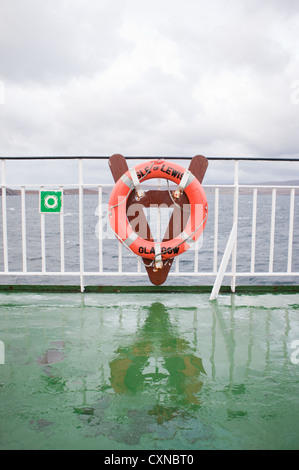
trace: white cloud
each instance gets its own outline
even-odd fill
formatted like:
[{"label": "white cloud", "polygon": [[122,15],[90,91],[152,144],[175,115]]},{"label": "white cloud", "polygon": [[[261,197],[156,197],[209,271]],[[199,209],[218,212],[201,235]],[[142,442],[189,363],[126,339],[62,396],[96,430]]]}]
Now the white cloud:
[{"label": "white cloud", "polygon": [[117,152],[127,155],[194,155],[200,153],[208,156],[221,155],[298,155],[299,135],[299,107],[293,101],[295,90],[291,87],[299,78],[298,10],[294,1],[254,0],[236,1],[167,0],[146,2],[134,0],[54,0],[50,2],[35,0],[0,1],[1,26],[0,31],[0,79],[5,86],[6,98],[0,109],[1,155],[110,155]]},{"label": "white cloud", "polygon": [[0,105],[5,103],[5,88],[4,83],[1,79],[0,81]]},{"label": "white cloud", "polygon": [[105,1],[81,0],[53,0],[49,2],[41,2],[37,0],[12,0],[8,2],[2,0],[0,5],[1,19],[0,39],[1,75],[6,79],[25,84],[29,82],[44,83],[51,86],[56,83],[61,84],[73,77],[89,74],[105,69],[124,46],[123,41],[118,34],[120,23],[121,2],[114,8],[112,2]]}]

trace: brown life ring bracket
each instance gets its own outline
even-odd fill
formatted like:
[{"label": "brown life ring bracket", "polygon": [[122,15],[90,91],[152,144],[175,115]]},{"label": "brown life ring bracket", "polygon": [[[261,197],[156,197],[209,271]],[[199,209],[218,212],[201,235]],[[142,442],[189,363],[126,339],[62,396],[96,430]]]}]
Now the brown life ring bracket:
[{"label": "brown life ring bracket", "polygon": [[[186,212],[185,208],[189,206],[189,200],[184,190],[179,198],[177,198],[165,237],[162,242],[166,242],[177,237],[183,232],[186,225],[186,217],[189,218],[188,212],[185,216],[181,217],[183,205],[185,214]],[[173,207],[173,200],[170,195],[168,190],[147,190],[138,199],[138,204],[144,207],[149,207],[152,205],[159,205],[163,204],[164,207]],[[155,265],[148,258],[144,257],[143,262],[150,280],[155,285],[162,285],[166,280],[174,258],[162,259],[161,269],[156,269]],[[129,169],[126,160],[121,154],[114,154],[109,159],[109,165],[115,184]],[[188,169],[201,184],[208,166],[208,161],[204,156],[196,155],[191,161]],[[139,211],[138,218],[139,225],[143,227],[143,232],[147,235],[142,237],[149,242],[155,242],[145,215],[143,211]],[[126,202],[126,214],[129,223],[133,221],[137,214],[132,215],[128,214],[130,207],[137,202],[136,191],[132,190],[129,195]]]}]

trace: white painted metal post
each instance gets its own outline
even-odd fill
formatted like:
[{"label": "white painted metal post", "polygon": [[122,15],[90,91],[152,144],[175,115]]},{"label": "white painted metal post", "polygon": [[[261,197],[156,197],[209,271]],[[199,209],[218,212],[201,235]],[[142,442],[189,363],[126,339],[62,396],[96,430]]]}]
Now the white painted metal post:
[{"label": "white painted metal post", "polygon": [[118,273],[122,273],[122,243],[118,243]]},{"label": "white painted metal post", "polygon": [[238,207],[239,185],[239,162],[237,159],[235,162],[234,186],[234,207],[233,222],[235,226],[236,234],[232,255],[232,273],[231,288],[232,292],[235,292],[236,282],[236,272],[237,250],[237,238],[238,216]]},{"label": "white painted metal post", "polygon": [[253,193],[253,198],[252,219],[252,228],[251,249],[251,272],[253,275],[255,268],[255,256],[256,236],[256,230],[257,210],[257,188],[254,188]]},{"label": "white painted metal post", "polygon": [[80,286],[81,292],[84,292],[84,253],[83,220],[83,160],[79,158],[78,162],[79,176],[79,236],[80,258]]},{"label": "white painted metal post", "polygon": [[64,273],[65,269],[65,263],[64,244],[64,205],[63,190],[63,186],[60,187],[60,188],[62,196],[62,205],[60,215],[60,245],[61,265],[61,273]]},{"label": "white painted metal post", "polygon": [[4,268],[4,272],[7,273],[8,271],[8,253],[7,232],[7,214],[6,193],[6,188],[5,167],[5,160],[2,160],[2,219],[3,241],[3,252]]},{"label": "white painted metal post", "polygon": [[213,267],[213,271],[216,275],[217,272],[218,260],[218,227],[219,207],[219,188],[215,188],[214,217],[214,254]]},{"label": "white painted metal post", "polygon": [[[158,205],[157,208],[157,228],[156,239],[159,244],[161,241],[161,214],[160,205]],[[158,178],[157,186],[160,191],[161,188],[161,180],[162,179]]]},{"label": "white painted metal post", "polygon": [[42,273],[45,273],[46,271],[46,264],[45,245],[45,214],[42,213],[41,216],[41,247],[42,265]]},{"label": "white painted metal post", "polygon": [[[43,213],[40,214],[41,224],[41,249],[42,267],[42,273],[45,273],[46,271],[46,264],[45,245],[45,214]],[[42,186],[41,185],[40,190],[42,190],[45,188]]]},{"label": "white painted metal post", "polygon": [[21,212],[22,232],[22,254],[23,268],[23,272],[26,273],[27,271],[27,261],[26,240],[26,213],[25,192],[25,186],[21,186]]},{"label": "white painted metal post", "polygon": [[160,205],[158,205],[157,208],[157,229],[156,238],[157,242],[161,243],[161,214]]},{"label": "white painted metal post", "polygon": [[288,253],[287,272],[291,274],[292,268],[292,260],[293,242],[294,222],[294,218],[295,198],[295,189],[293,188],[291,189],[290,198],[290,205],[289,226],[289,232],[288,249]]},{"label": "white painted metal post", "polygon": [[194,273],[198,274],[198,267],[199,255],[198,250],[199,252],[199,240],[197,240],[194,245],[194,251],[195,249],[194,258]]},{"label": "white painted metal post", "polygon": [[99,246],[98,244],[99,254],[99,272],[103,272],[103,216],[102,195],[102,188],[100,185],[98,188],[98,238]]},{"label": "white painted metal post", "polygon": [[272,202],[271,219],[271,223],[270,242],[270,246],[269,265],[269,273],[273,273],[274,253],[275,230],[275,224],[276,204],[276,188],[275,188],[273,189],[272,190]]},{"label": "white painted metal post", "polygon": [[175,259],[175,271],[176,275],[179,274],[179,259],[178,255]]},{"label": "white painted metal post", "polygon": [[141,268],[142,264],[141,266],[141,261],[139,258],[137,261],[137,273],[141,273]]},{"label": "white painted metal post", "polygon": [[210,300],[214,300],[217,298],[226,270],[228,262],[234,248],[236,242],[237,232],[237,223],[236,221],[233,225],[227,244],[224,253],[222,260],[220,264],[217,276],[210,296]]}]

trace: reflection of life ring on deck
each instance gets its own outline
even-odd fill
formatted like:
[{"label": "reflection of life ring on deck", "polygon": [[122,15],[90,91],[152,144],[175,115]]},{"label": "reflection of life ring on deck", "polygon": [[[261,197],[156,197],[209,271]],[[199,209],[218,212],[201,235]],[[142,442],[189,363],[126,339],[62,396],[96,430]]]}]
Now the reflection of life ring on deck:
[{"label": "reflection of life ring on deck", "polygon": [[[199,238],[203,231],[207,220],[208,210],[207,200],[203,189],[199,181],[190,171],[175,163],[169,163],[163,160],[155,160],[142,163],[133,168],[129,169],[117,182],[111,193],[109,201],[108,210],[110,224],[118,239],[137,255],[141,257],[158,261],[169,259],[181,254],[190,248],[190,245]],[[154,178],[161,178],[169,180],[178,184],[178,188],[172,193],[172,197],[178,198],[183,190],[188,197],[191,208],[190,216],[186,226],[182,232],[176,237],[171,240],[165,242],[157,243],[146,240],[138,236],[133,230],[127,218],[126,209],[126,202],[130,193],[135,189],[139,200],[144,194],[140,185],[140,181],[145,181]]]}]

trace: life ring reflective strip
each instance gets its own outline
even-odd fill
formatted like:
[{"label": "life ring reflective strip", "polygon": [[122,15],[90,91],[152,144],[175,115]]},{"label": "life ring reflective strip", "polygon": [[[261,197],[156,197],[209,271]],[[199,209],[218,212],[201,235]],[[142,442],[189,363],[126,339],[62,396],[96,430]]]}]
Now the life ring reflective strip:
[{"label": "life ring reflective strip", "polygon": [[[118,239],[137,255],[149,259],[156,259],[159,255],[163,260],[172,258],[181,254],[190,248],[190,245],[200,237],[206,224],[208,212],[208,206],[206,197],[202,186],[195,176],[188,170],[181,166],[175,163],[162,160],[154,160],[152,161],[144,162],[129,170],[118,180],[113,189],[109,199],[108,210],[110,224]],[[190,216],[186,226],[182,232],[177,237],[165,242],[157,243],[149,241],[138,236],[129,223],[126,212],[126,202],[129,195],[133,189],[136,189],[137,196],[141,197],[143,193],[139,183],[153,178],[161,178],[169,180],[178,184],[178,187],[174,194],[178,191],[184,191],[188,198],[191,207]]]}]

